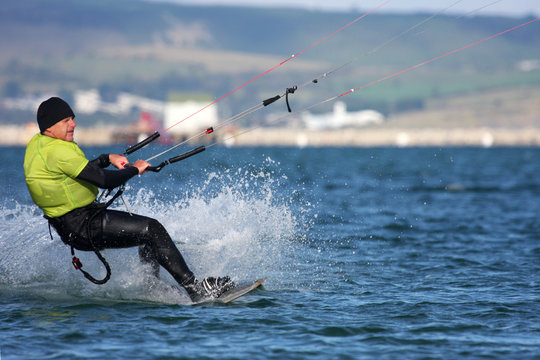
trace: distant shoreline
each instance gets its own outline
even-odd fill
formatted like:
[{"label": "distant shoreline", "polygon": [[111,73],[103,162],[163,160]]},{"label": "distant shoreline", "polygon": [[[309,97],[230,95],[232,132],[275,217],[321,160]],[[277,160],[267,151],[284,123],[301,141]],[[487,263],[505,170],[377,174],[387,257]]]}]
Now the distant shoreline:
[{"label": "distant shoreline", "polygon": [[[524,128],[512,129],[483,127],[481,128],[425,128],[421,129],[391,128],[363,128],[317,131],[309,131],[301,129],[279,128],[260,128],[249,131],[245,129],[225,130],[216,131],[212,142],[222,143],[227,146],[276,146],[321,147],[346,146],[355,147],[392,146],[400,147],[417,146],[479,146],[483,147],[500,146],[540,146],[540,128]],[[90,128],[78,127],[76,131],[75,139],[80,145],[91,146],[102,146],[123,143],[117,139],[121,130],[115,127],[94,127]],[[0,145],[7,146],[24,146],[37,131],[37,127],[29,126],[3,125],[0,130],[3,135],[0,139]]]},{"label": "distant shoreline", "polygon": [[233,146],[250,146],[254,145],[265,146],[281,145],[294,146],[313,146],[317,147],[334,146],[369,147],[378,146],[395,146],[399,147],[416,146],[481,146],[485,147],[496,146],[540,146],[540,129],[505,129],[475,128],[439,129],[435,128],[417,129],[370,129],[348,129],[328,131],[314,131],[271,129],[258,129],[241,136],[234,138]]}]

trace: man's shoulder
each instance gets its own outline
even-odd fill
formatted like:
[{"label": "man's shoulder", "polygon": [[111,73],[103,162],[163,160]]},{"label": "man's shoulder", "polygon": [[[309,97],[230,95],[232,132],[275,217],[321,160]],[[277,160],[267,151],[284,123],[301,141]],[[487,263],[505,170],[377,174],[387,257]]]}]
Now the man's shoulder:
[{"label": "man's shoulder", "polygon": [[29,148],[33,146],[41,141],[42,141],[41,138],[43,135],[40,133],[36,133],[31,139],[27,145],[27,148]]},{"label": "man's shoulder", "polygon": [[36,144],[35,148],[40,155],[49,163],[64,162],[70,162],[75,161],[78,163],[87,161],[84,153],[75,142],[70,142],[50,137],[46,135],[38,134],[29,142],[28,147],[31,147],[33,143]]},{"label": "man's shoulder", "polygon": [[62,153],[64,152],[77,151],[77,152],[81,151],[77,143],[73,141],[69,142],[64,140],[53,138],[47,135],[37,134],[31,141],[38,141],[41,147],[46,147],[49,151]]}]

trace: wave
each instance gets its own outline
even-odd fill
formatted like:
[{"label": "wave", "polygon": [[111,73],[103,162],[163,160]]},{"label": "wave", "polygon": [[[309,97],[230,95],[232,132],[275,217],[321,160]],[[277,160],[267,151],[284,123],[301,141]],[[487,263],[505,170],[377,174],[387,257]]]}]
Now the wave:
[{"label": "wave", "polygon": [[[142,188],[134,192],[129,186],[124,197],[132,212],[156,218],[165,226],[197,278],[227,275],[239,282],[265,277],[271,278],[273,283],[284,281],[292,271],[289,267],[296,262],[290,259],[299,256],[298,247],[302,245],[298,240],[304,226],[304,208],[293,202],[292,197],[280,185],[280,177],[272,172],[261,171],[251,168],[208,173],[202,184],[190,184],[183,193],[173,193],[161,190],[158,196],[152,189]],[[136,248],[102,251],[112,268],[112,278],[106,285],[97,286],[86,281],[70,264],[70,250],[53,230],[54,239],[50,238],[47,222],[35,206],[16,203],[0,207],[0,215],[3,219],[0,231],[0,245],[3,250],[0,256],[0,289],[22,292],[59,300],[79,297],[120,300],[125,299],[165,302],[187,302],[187,296],[183,297],[173,285],[172,277],[161,268],[161,281],[149,287],[145,268],[139,262]],[[81,258],[86,270],[96,277],[103,277],[105,271],[93,253],[77,251],[77,256]],[[113,208],[123,209],[121,200],[117,200]]]}]

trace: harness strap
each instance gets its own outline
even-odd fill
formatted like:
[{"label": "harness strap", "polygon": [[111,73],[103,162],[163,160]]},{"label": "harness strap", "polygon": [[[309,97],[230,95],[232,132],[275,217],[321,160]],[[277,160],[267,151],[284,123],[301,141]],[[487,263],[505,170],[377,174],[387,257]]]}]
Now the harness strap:
[{"label": "harness strap", "polygon": [[[85,278],[93,283],[98,285],[102,285],[106,283],[110,279],[111,275],[111,270],[110,266],[106,260],[102,255],[98,249],[94,244],[91,237],[90,229],[90,225],[93,219],[99,215],[109,207],[117,198],[121,196],[125,188],[123,184],[110,200],[101,207],[88,219],[87,224],[87,237],[91,245],[94,252],[98,258],[104,266],[106,270],[106,275],[103,279],[99,280],[95,278],[86,271],[82,269],[83,265],[79,258],[75,254],[75,250],[73,246],[74,245],[70,245],[72,258],[72,263],[75,269],[81,271]],[[50,221],[48,222],[49,230],[49,234],[53,240]],[[45,217],[49,220],[52,218]]]},{"label": "harness strap", "polygon": [[106,283],[110,279],[111,275],[111,269],[108,263],[98,250],[94,247],[94,252],[98,258],[103,264],[105,267],[107,272],[105,277],[101,280],[96,279],[86,271],[82,269],[83,265],[79,258],[75,256],[75,252],[73,246],[71,246],[72,263],[76,270],[80,270],[84,277],[93,283],[98,285],[102,285]]}]

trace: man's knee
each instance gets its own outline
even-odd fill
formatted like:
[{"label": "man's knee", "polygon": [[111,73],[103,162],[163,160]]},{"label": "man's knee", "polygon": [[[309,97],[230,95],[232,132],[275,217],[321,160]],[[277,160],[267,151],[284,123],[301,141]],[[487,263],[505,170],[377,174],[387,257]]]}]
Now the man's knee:
[{"label": "man's knee", "polygon": [[155,219],[150,219],[148,223],[148,227],[147,230],[152,238],[160,238],[164,237],[166,238],[170,238],[168,233],[167,231],[161,223]]}]

